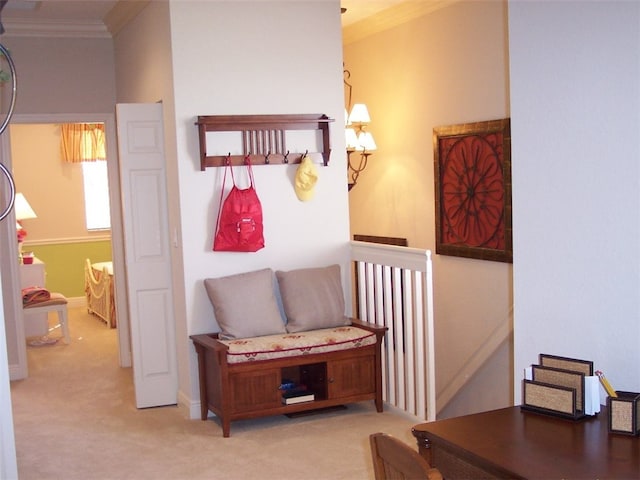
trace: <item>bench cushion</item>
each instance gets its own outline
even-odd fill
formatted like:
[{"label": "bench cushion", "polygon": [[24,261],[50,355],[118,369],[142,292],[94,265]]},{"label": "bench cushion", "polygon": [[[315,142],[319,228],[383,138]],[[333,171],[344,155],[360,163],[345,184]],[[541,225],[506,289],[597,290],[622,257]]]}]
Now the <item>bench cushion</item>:
[{"label": "bench cushion", "polygon": [[206,290],[213,307],[216,320],[221,329],[220,337],[225,339],[244,338],[282,333],[286,333],[286,329],[277,304],[273,274],[271,268],[216,278],[209,278],[204,280]]},{"label": "bench cushion", "polygon": [[376,337],[374,333],[357,327],[346,326],[302,332],[273,335],[249,338],[226,340],[219,341],[228,346],[227,363],[239,363],[289,357],[343,350],[376,344]]},{"label": "bench cushion", "polygon": [[283,306],[287,319],[286,331],[290,333],[350,325],[350,319],[344,315],[345,309],[345,303],[341,280],[341,273],[340,266],[336,264],[326,267],[301,269],[289,271],[276,271]]}]

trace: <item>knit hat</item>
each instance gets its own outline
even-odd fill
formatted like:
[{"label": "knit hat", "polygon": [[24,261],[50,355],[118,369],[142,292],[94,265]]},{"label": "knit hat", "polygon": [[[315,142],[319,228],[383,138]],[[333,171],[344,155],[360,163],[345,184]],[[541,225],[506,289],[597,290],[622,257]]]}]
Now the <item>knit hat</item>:
[{"label": "knit hat", "polygon": [[299,200],[304,202],[313,198],[315,185],[318,179],[318,172],[316,167],[309,156],[305,156],[302,160],[296,172],[294,184],[295,192]]}]

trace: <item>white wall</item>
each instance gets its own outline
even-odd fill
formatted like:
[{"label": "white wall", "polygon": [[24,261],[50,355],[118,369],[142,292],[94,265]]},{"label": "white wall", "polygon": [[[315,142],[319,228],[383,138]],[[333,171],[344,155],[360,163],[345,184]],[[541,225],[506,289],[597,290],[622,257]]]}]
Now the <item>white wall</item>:
[{"label": "white wall", "polygon": [[3,45],[8,49],[15,64],[18,83],[15,114],[67,113],[112,113],[115,94],[113,46],[110,38],[85,38],[31,37],[13,36],[4,34],[2,38]]},{"label": "white wall", "polygon": [[640,391],[640,228],[638,212],[640,205],[639,89],[640,81],[639,50],[640,2],[526,2],[514,1],[509,4],[513,173],[515,337],[515,395],[519,402],[523,368],[537,361],[539,352],[594,360],[596,369],[602,369],[616,390]]},{"label": "white wall", "polygon": [[[264,268],[289,269],[338,263],[343,265],[344,283],[348,288],[348,212],[344,149],[340,17],[338,2],[214,2],[180,1],[162,5],[154,1],[116,38],[117,88],[118,101],[153,101],[150,91],[165,104],[165,130],[174,148],[168,148],[170,204],[179,208],[170,228],[176,228],[179,240],[174,267],[175,274],[184,273],[183,285],[175,285],[176,312],[181,398],[186,403],[198,399],[197,362],[188,335],[218,330],[203,284],[203,279]],[[332,150],[330,166],[318,168],[320,175],[314,200],[306,203],[299,202],[292,188],[296,165],[254,166],[256,187],[263,206],[266,247],[254,254],[212,252],[211,248],[220,194],[223,170],[215,167],[200,172],[197,128],[194,124],[198,115],[249,114],[273,114],[278,113],[324,113],[337,120],[331,127]],[[153,49],[161,51],[172,63],[173,78],[157,78],[172,70],[162,68],[165,60],[145,54]],[[164,24],[168,8],[171,34]],[[171,85],[173,102],[166,96]]]}]

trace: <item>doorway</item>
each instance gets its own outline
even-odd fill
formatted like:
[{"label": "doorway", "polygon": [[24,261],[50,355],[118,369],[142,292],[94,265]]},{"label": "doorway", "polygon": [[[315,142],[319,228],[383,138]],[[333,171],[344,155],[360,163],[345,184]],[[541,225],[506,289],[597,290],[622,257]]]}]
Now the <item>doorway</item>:
[{"label": "doorway", "polygon": [[[126,290],[121,279],[125,277],[117,272],[124,272],[124,254],[120,198],[120,194],[115,127],[115,117],[111,114],[52,114],[50,115],[15,115],[12,121],[12,126],[32,125],[52,125],[64,123],[104,123],[107,146],[107,164],[110,190],[109,194],[111,210],[111,240],[113,267],[115,274],[115,294],[117,303],[116,308],[118,312],[118,344],[119,364],[123,367],[131,367],[131,353],[129,335],[129,326],[127,313]],[[16,342],[16,348],[24,348],[24,337],[22,325],[18,325],[15,331],[19,331],[14,338],[7,338],[7,343]],[[3,152],[8,152],[7,163],[11,167],[10,128],[9,133],[5,138],[0,140],[8,145],[3,145]],[[27,371],[26,365],[11,365],[10,359],[10,372]],[[14,274],[10,280],[13,283],[19,283],[19,277]],[[26,361],[26,355],[18,355],[18,362]],[[5,311],[6,303],[13,300],[5,298]],[[11,321],[6,317],[5,322]],[[12,374],[11,379],[16,379]],[[64,211],[59,214],[64,215]]]}]

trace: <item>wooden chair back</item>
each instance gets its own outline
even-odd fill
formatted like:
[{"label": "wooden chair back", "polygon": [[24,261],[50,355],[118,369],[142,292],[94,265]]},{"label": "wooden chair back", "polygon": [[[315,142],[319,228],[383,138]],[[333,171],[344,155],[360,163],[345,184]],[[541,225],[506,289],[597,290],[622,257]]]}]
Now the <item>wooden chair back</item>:
[{"label": "wooden chair back", "polygon": [[382,433],[370,434],[370,444],[373,462],[375,478],[377,480],[442,480],[442,476],[436,468],[432,468],[426,460],[416,451],[410,448],[409,446],[388,434]]}]

